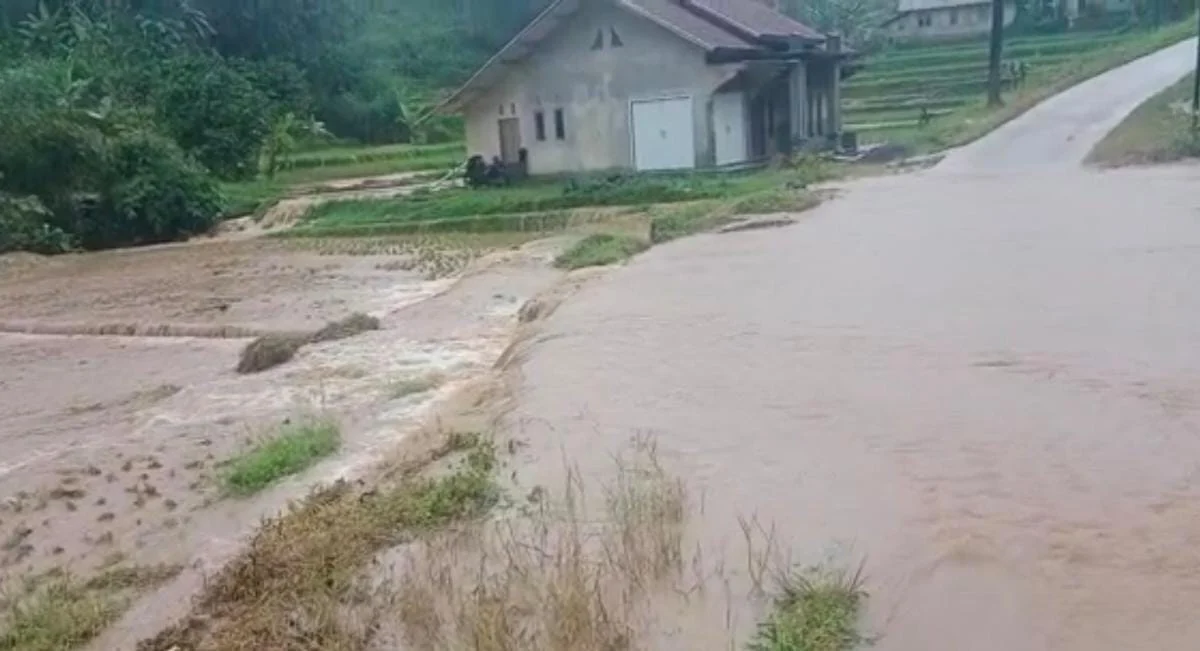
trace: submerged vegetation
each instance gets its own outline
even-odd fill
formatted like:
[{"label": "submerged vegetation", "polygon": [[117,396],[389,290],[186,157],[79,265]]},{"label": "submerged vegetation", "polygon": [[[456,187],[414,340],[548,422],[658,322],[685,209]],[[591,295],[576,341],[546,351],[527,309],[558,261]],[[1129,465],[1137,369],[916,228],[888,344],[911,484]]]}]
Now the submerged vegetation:
[{"label": "submerged vegetation", "polygon": [[287,476],[295,474],[309,468],[319,460],[335,452],[341,445],[340,427],[335,423],[327,420],[314,420],[286,425],[241,455],[229,461],[223,480],[224,488],[228,494],[242,497],[254,494]]},{"label": "submerged vegetation", "polygon": [[608,265],[621,262],[646,249],[648,244],[640,239],[626,235],[600,233],[587,236],[562,253],[555,261],[555,265],[560,268],[572,270],[588,267]]}]

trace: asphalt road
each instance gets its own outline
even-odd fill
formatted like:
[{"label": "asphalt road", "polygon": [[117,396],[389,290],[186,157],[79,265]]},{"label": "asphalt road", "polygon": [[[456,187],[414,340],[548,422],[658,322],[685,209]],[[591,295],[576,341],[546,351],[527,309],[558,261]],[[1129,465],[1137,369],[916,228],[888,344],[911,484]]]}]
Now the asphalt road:
[{"label": "asphalt road", "polygon": [[1196,61],[1196,39],[1189,39],[1086,81],[1040,104],[1021,116],[972,144],[949,154],[939,167],[943,172],[1020,170],[1036,167],[1059,167],[1080,165],[1094,145],[1146,99],[1176,82],[1194,68]]},{"label": "asphalt road", "polygon": [[[1182,77],[1194,55],[1194,43],[1171,48],[1070,90],[921,174],[863,180],[847,185],[842,195],[784,229],[694,237],[655,249],[582,290],[547,321],[526,362],[513,426],[532,442],[527,482],[561,482],[564,456],[594,481],[610,470],[609,456],[638,431],[655,435],[667,465],[683,474],[703,507],[692,532],[704,547],[725,551],[732,594],[747,587],[736,548],[739,516],[755,515],[805,563],[833,554],[849,564],[865,557],[871,598],[866,625],[884,651],[1195,649],[1200,626],[1200,318],[1200,169],[1188,166],[1100,173],[1078,167],[1090,147],[1142,99]],[[658,648],[715,649],[746,637],[758,612],[748,600],[690,605]]]}]

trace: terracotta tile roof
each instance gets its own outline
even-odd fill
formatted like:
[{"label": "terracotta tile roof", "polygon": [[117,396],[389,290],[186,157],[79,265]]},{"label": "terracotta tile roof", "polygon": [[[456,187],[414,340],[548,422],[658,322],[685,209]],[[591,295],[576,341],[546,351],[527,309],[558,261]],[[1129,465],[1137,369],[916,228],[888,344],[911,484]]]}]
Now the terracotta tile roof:
[{"label": "terracotta tile roof", "polygon": [[[656,23],[665,29],[711,53],[724,50],[763,50],[768,48],[765,38],[797,38],[822,42],[825,38],[823,34],[755,0],[613,0],[617,5]],[[505,64],[511,64],[527,57],[564,22],[576,13],[583,3],[596,0],[552,0],[549,5],[457,91],[438,108],[443,111],[458,110],[478,98],[503,77]]]},{"label": "terracotta tile roof", "polygon": [[720,48],[751,49],[759,46],[734,32],[708,20],[681,4],[680,0],[620,0],[626,7],[641,14],[668,29],[708,50]]},{"label": "terracotta tile roof", "polygon": [[797,37],[805,39],[823,41],[825,36],[818,31],[775,10],[756,0],[682,0],[687,4],[692,6],[693,11],[697,11],[709,18],[715,18],[736,30],[746,32],[753,38],[770,37]]},{"label": "terracotta tile roof", "polygon": [[900,0],[897,4],[897,13],[906,13],[915,11],[930,10],[986,4],[990,4],[989,0]]}]

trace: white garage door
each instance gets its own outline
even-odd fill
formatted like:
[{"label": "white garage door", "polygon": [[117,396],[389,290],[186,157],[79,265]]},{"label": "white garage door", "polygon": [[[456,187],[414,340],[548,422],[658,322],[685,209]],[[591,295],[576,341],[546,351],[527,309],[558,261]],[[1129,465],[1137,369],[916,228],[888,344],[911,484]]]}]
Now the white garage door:
[{"label": "white garage door", "polygon": [[695,165],[695,150],[692,101],[689,97],[632,102],[635,165],[638,170],[692,169]]},{"label": "white garage door", "polygon": [[747,161],[746,116],[744,96],[740,91],[736,93],[721,93],[714,95],[713,108],[713,115],[715,139],[715,156],[717,166]]}]

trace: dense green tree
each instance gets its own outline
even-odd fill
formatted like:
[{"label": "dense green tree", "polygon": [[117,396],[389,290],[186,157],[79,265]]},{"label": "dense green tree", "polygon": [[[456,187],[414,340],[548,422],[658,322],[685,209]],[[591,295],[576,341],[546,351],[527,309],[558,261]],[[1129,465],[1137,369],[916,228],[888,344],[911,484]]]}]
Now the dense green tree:
[{"label": "dense green tree", "polygon": [[205,230],[221,209],[214,178],[240,179],[277,168],[282,158],[324,127],[336,138],[364,142],[428,142],[461,137],[461,124],[454,118],[432,114],[431,108],[519,29],[548,0],[2,0],[0,8],[0,251],[18,248],[54,252],[73,246],[92,248],[162,241]]}]

